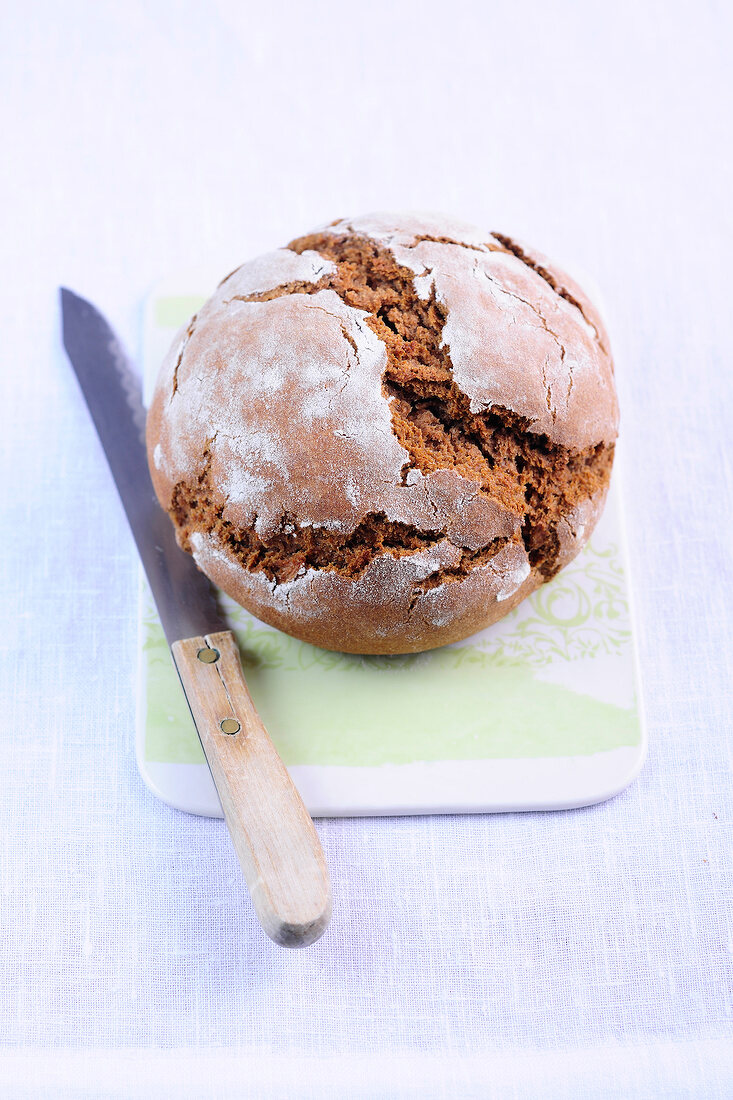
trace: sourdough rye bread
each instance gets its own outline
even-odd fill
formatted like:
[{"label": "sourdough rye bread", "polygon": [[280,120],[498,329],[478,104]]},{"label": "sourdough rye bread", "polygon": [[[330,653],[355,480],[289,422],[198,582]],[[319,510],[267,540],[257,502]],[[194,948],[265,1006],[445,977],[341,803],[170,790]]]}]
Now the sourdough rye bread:
[{"label": "sourdough rye bread", "polygon": [[508,238],[436,215],[377,214],[335,223],[242,266],[228,276],[176,340],[161,369],[148,420],[149,459],[157,496],[176,526],[178,540],[214,582],[257,617],[301,639],[329,649],[366,653],[414,652],[459,640],[498,619],[575,557],[588,538],[604,505],[619,422],[611,353],[601,318],[581,289],[545,257]]}]

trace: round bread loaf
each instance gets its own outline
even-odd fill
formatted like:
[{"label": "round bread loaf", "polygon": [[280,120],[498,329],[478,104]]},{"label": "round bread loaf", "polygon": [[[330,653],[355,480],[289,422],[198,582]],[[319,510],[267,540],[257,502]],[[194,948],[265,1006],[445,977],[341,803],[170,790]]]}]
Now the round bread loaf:
[{"label": "round bread loaf", "polygon": [[599,314],[578,285],[543,256],[499,233],[491,234],[441,216],[376,214],[334,224],[235,269],[177,338],[161,369],[148,420],[149,459],[156,492],[176,527],[179,543],[217,585],[259,618],[298,638],[329,649],[363,653],[406,653],[457,641],[500,618],[575,556],[587,540],[602,510],[611,471],[618,412],[608,340]]}]

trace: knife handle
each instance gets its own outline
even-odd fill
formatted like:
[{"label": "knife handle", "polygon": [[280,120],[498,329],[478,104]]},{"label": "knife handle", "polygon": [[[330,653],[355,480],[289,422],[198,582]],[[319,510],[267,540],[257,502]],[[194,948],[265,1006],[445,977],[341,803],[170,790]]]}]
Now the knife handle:
[{"label": "knife handle", "polygon": [[255,708],[245,682],[234,635],[229,630],[175,642],[171,650],[221,803],[225,819],[245,876],[258,918],[267,934],[280,946],[305,947],[320,938],[331,916],[330,883],[321,845],[312,821]]}]

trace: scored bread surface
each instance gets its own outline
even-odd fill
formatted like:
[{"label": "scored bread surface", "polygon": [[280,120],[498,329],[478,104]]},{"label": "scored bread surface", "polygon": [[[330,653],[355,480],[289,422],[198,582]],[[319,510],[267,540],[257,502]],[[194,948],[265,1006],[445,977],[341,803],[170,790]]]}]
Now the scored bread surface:
[{"label": "scored bread surface", "polygon": [[332,649],[368,653],[414,651],[456,641],[498,619],[574,557],[588,538],[604,505],[619,422],[611,356],[602,320],[580,288],[546,258],[507,238],[437,216],[380,214],[338,222],[242,266],[226,278],[175,342],[161,369],[148,421],[148,444],[155,491],[175,524],[179,541],[215,583],[260,618],[304,640]]}]

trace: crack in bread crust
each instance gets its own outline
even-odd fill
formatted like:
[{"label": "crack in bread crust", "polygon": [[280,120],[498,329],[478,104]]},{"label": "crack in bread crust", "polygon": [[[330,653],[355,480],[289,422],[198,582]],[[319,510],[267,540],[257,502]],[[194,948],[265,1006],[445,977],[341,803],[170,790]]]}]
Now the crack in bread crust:
[{"label": "crack in bread crust", "polygon": [[[559,524],[580,504],[608,486],[614,446],[602,443],[575,452],[532,430],[532,422],[499,405],[474,413],[469,398],[454,381],[449,349],[441,340],[447,314],[433,293],[427,300],[418,297],[412,271],[398,264],[390,250],[371,239],[347,233],[315,233],[292,242],[288,247],[298,254],[310,249],[335,263],[337,271],[312,282],[291,282],[261,293],[234,296],[228,301],[263,302],[293,294],[314,294],[326,288],[335,291],[346,305],[367,313],[366,322],[387,348],[387,365],[382,378],[383,395],[390,401],[393,432],[410,457],[401,471],[404,485],[412,468],[427,473],[450,469],[479,486],[479,491],[518,518],[519,533],[533,569],[547,580],[557,571],[560,552]],[[279,533],[264,543],[253,529],[236,528],[224,518],[226,500],[218,496],[211,482],[211,454],[207,447],[197,484],[177,483],[170,508],[182,547],[190,549],[190,535],[195,529],[215,534],[233,558],[249,571],[263,571],[274,584],[285,583],[309,569],[331,570],[353,578],[362,574],[372,560],[383,553],[399,558],[433,547],[448,537],[445,530],[428,530],[388,520],[384,512],[369,512],[351,534],[299,524],[296,516],[283,516]],[[414,588],[416,595],[438,585],[457,581],[490,559],[509,539],[492,539],[477,551],[461,546],[459,564],[438,567]],[[545,270],[527,259],[520,247],[508,238],[493,233],[500,246],[533,268],[555,291],[584,313],[578,301]],[[539,309],[527,301],[550,334],[554,336]],[[447,238],[423,237],[441,243],[456,243]]]},{"label": "crack in bread crust", "polygon": [[472,550],[462,547],[460,560],[456,566],[445,566],[432,572],[423,580],[416,583],[413,587],[412,607],[416,603],[420,594],[445,584],[453,583],[464,579],[470,571],[486,564],[513,540],[501,536],[493,539],[487,544],[477,550]]},{"label": "crack in bread crust", "polygon": [[555,277],[545,266],[529,256],[525,250],[518,243],[508,236],[493,232],[492,236],[500,243],[505,251],[514,256],[543,279],[555,293],[577,309],[585,322],[591,329],[597,342],[606,350],[603,341],[596,325],[588,315],[582,304],[566,287],[559,283]]},{"label": "crack in bread crust", "polygon": [[169,401],[171,401],[176,394],[178,389],[178,373],[188,344],[194,332],[198,318],[198,314],[194,314],[189,323],[182,339],[174,367],[173,371],[171,391]]},{"label": "crack in bread crust", "polygon": [[[170,511],[175,522],[178,541],[184,550],[191,552],[191,534],[202,530],[214,535],[230,556],[249,572],[263,572],[274,585],[284,584],[309,570],[331,571],[353,580],[362,575],[376,557],[386,554],[394,558],[412,555],[449,541],[446,529],[425,530],[409,524],[388,520],[383,512],[368,513],[346,540],[340,532],[318,527],[299,525],[295,517],[284,515],[277,535],[266,540],[260,539],[254,528],[238,528],[224,517],[226,502],[213,486],[211,472],[211,440],[203,455],[203,467],[195,485],[177,484]],[[460,579],[478,564],[484,564],[511,540],[501,536],[477,551],[462,547],[460,561],[454,566],[438,568],[416,588],[422,590]]]}]

